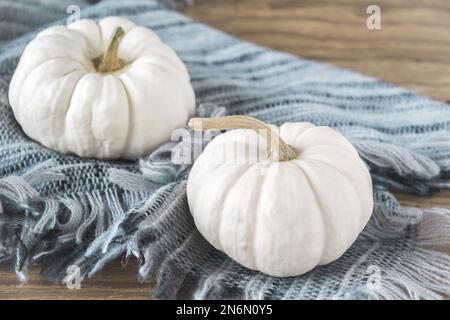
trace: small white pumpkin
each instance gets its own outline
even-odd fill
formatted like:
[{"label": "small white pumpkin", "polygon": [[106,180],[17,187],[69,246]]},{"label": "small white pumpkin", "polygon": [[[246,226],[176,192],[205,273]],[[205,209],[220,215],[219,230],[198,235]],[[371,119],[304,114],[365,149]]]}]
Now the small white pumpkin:
[{"label": "small white pumpkin", "polygon": [[[195,162],[188,178],[187,195],[189,206],[198,230],[213,246],[244,266],[274,276],[294,276],[302,274],[319,265],[327,264],[337,259],[351,246],[370,218],[373,208],[372,182],[368,169],[350,142],[339,133],[329,127],[315,126],[310,123],[286,123],[281,126],[278,135],[274,127],[250,117],[240,116],[207,119],[192,118],[188,125],[196,130],[244,128],[223,133],[210,142]],[[265,129],[267,134],[258,134],[255,130]]]},{"label": "small white pumpkin", "polygon": [[9,91],[9,98],[15,117],[27,135],[47,147],[63,152],[85,157],[133,159],[147,153],[162,143],[169,140],[174,129],[185,125],[195,110],[195,98],[189,75],[185,66],[174,51],[160,40],[154,32],[144,27],[137,26],[129,20],[121,17],[108,17],[98,22],[91,20],[79,20],[67,26],[53,26],[41,32],[26,47],[11,81]]}]

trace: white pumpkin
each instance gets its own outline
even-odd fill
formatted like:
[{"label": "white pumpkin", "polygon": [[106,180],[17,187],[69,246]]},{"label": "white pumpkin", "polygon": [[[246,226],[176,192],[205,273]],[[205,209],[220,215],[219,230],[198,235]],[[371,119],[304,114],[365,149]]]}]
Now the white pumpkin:
[{"label": "white pumpkin", "polygon": [[[327,264],[337,259],[351,246],[370,218],[373,208],[372,182],[368,169],[351,143],[338,132],[329,127],[315,126],[310,123],[286,123],[281,126],[278,135],[274,129],[253,118],[241,116],[208,119],[192,118],[188,125],[197,130],[239,128],[247,128],[228,131],[220,135],[210,142],[195,162],[188,178],[187,195],[189,206],[198,230],[213,246],[244,266],[274,276],[294,276],[302,274],[319,265]],[[256,132],[259,129],[267,129],[266,139]]]},{"label": "white pumpkin", "polygon": [[137,26],[129,20],[119,17],[108,17],[98,22],[91,20],[79,20],[67,26],[53,26],[41,32],[26,47],[11,81],[9,91],[9,99],[16,118],[28,136],[49,148],[86,157],[132,159],[147,153],[162,143],[169,140],[173,129],[184,126],[195,110],[195,98],[186,67],[172,49],[161,41],[154,32],[144,27]]}]

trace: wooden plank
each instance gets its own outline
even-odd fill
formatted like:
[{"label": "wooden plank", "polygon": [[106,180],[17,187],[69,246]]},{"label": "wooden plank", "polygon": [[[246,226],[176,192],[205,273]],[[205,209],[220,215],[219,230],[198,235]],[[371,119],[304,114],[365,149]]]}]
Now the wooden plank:
[{"label": "wooden plank", "polygon": [[5,267],[0,267],[0,300],[11,299],[61,299],[86,300],[101,299],[107,300],[150,299],[152,297],[150,284],[145,283],[143,284],[137,281],[137,266],[136,261],[130,261],[126,267],[122,265],[120,258],[107,266],[94,277],[87,281],[82,283],[80,289],[68,289],[65,285],[60,285],[44,280],[37,268],[30,268],[28,283],[22,285],[13,272]]},{"label": "wooden plank", "polygon": [[[450,101],[450,34],[450,1],[434,0],[429,1],[411,0],[370,1],[362,0],[255,0],[233,1],[197,0],[195,6],[185,12],[196,19],[241,38],[273,48],[348,68],[398,84],[440,100]],[[381,30],[369,30],[366,25],[367,16],[366,10],[369,4],[378,4],[381,9]]]}]

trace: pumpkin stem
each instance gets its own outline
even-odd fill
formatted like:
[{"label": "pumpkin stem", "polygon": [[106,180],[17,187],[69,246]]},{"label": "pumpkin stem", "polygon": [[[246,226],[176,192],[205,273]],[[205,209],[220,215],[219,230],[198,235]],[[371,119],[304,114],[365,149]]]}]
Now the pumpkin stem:
[{"label": "pumpkin stem", "polygon": [[119,45],[125,34],[125,32],[122,27],[117,27],[112,36],[107,49],[97,67],[97,71],[103,73],[112,72],[119,69],[123,67],[123,62],[119,59],[118,55],[118,51]]},{"label": "pumpkin stem", "polygon": [[281,138],[270,126],[263,122],[250,116],[233,115],[231,116],[227,116],[212,118],[191,118],[188,124],[188,126],[195,130],[204,131],[211,129],[223,130],[230,129],[237,129],[241,128],[254,130],[264,138],[267,142],[267,151],[268,157],[276,161],[288,161],[296,158],[297,155],[294,149],[284,142]]}]

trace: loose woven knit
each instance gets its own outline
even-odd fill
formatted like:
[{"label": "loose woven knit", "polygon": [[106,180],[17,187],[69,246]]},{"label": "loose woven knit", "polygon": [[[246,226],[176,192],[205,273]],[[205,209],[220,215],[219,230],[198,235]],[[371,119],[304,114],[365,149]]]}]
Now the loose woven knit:
[{"label": "loose woven knit", "polygon": [[[92,5],[79,1],[5,0],[0,3],[0,199],[2,206],[0,217],[0,263],[10,265],[22,281],[26,281],[28,267],[33,264],[40,265],[44,276],[55,281],[68,281],[67,267],[79,265],[84,279],[90,277],[112,260],[123,255],[140,260],[139,280],[153,282],[155,296],[162,298],[351,299],[376,298],[417,298],[432,299],[450,295],[450,256],[441,252],[450,245],[450,212],[444,209],[402,208],[389,190],[395,189],[425,196],[436,190],[450,186],[450,107],[372,78],[274,51],[241,41],[193,21],[153,1],[105,1]],[[298,277],[274,278],[244,268],[217,251],[202,238],[195,227],[186,202],[185,190],[189,167],[171,163],[171,152],[181,147],[175,142],[167,143],[142,160],[133,162],[84,159],[51,151],[27,138],[14,118],[7,97],[8,85],[22,51],[39,30],[53,24],[64,24],[67,18],[66,7],[70,3],[80,5],[82,17],[96,19],[112,15],[123,15],[156,31],[160,37],[176,50],[189,69],[199,104],[199,116],[215,116],[225,114],[247,114],[276,125],[289,121],[309,121],[315,124],[334,127],[350,139],[370,168],[374,183],[375,210],[372,219],[352,247],[339,260]]]}]

